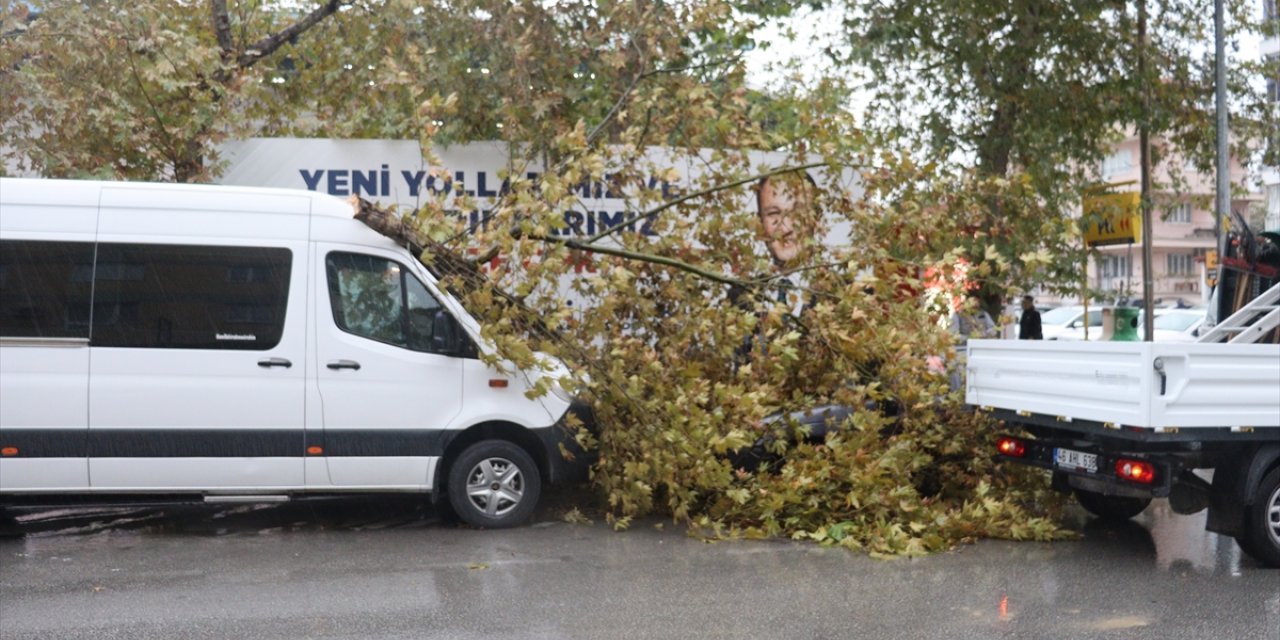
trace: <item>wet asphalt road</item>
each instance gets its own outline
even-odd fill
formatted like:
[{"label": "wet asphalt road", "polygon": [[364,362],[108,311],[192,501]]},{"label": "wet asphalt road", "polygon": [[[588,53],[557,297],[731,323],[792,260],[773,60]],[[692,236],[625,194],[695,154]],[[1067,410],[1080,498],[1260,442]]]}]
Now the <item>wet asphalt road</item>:
[{"label": "wet asphalt road", "polygon": [[472,531],[441,520],[417,502],[379,499],[246,507],[199,507],[20,513],[26,537],[0,541],[0,638],[102,639],[241,638],[1088,638],[1280,638],[1280,571],[1260,568],[1228,539],[1203,532],[1203,516],[1175,517],[1160,500],[1132,523],[1112,527],[1080,516],[1082,540],[1049,544],[985,542],[927,558],[884,561],[840,550],[784,541],[701,543],[676,528],[656,529],[651,522],[619,534],[602,524],[566,524],[555,509],[545,510],[533,525],[509,531]]}]

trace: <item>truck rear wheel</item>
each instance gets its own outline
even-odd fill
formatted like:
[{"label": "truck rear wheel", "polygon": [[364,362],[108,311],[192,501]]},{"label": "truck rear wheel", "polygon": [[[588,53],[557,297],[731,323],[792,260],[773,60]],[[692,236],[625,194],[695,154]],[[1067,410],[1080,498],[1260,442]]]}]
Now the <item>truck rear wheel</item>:
[{"label": "truck rear wheel", "polygon": [[447,489],[451,506],[460,519],[474,526],[488,528],[508,528],[520,525],[531,516],[540,496],[541,480],[538,467],[530,456],[519,446],[506,440],[484,440],[466,448],[453,463],[449,471]]},{"label": "truck rear wheel", "polygon": [[1257,500],[1248,508],[1244,533],[1238,539],[1241,548],[1263,565],[1280,568],[1280,468],[1275,468],[1265,476],[1258,487]]},{"label": "truck rear wheel", "polygon": [[1074,493],[1077,500],[1086,511],[1104,520],[1127,520],[1143,512],[1151,502],[1151,498],[1106,495],[1075,488]]}]

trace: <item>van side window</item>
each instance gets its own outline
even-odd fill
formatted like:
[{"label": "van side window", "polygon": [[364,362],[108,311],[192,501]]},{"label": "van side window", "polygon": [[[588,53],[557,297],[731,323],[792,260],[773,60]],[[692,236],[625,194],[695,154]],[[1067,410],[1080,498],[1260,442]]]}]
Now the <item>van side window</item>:
[{"label": "van side window", "polygon": [[434,352],[433,334],[437,313],[442,311],[441,305],[419,280],[404,266],[394,261],[367,255],[333,251],[326,258],[326,269],[334,320],[339,328],[348,333],[416,351]]},{"label": "van side window", "polygon": [[267,350],[277,346],[282,335],[287,304],[292,252],[284,248],[179,245],[101,244],[94,274],[94,291],[92,345],[106,347]]},{"label": "van side window", "polygon": [[89,338],[89,313],[92,284],[88,275],[92,273],[94,253],[93,242],[2,241],[0,245],[0,337],[53,338]]}]

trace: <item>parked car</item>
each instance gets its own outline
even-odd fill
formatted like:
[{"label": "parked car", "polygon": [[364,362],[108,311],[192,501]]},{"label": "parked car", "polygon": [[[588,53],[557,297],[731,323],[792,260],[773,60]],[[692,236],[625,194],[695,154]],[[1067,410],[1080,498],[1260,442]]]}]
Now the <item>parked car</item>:
[{"label": "parked car", "polygon": [[847,405],[822,405],[798,411],[781,411],[765,417],[759,425],[760,434],[750,447],[727,452],[726,456],[735,469],[776,472],[786,463],[785,455],[774,453],[774,444],[779,441],[787,442],[787,449],[801,442],[816,444],[823,443],[829,433],[838,433],[847,426],[846,420],[859,411],[877,412],[891,420],[881,431],[881,436],[887,437],[901,431],[901,409],[896,401],[886,400],[881,402],[868,401],[860,408]]},{"label": "parked car", "polygon": [[1041,313],[1042,333],[1045,340],[1085,340],[1086,319],[1088,327],[1088,340],[1097,340],[1101,338],[1103,326],[1103,307],[1091,305],[1088,308],[1087,319],[1084,306],[1077,305],[1054,308]]},{"label": "parked car", "polygon": [[[1158,308],[1154,310],[1155,317],[1153,325],[1154,331],[1153,342],[1166,342],[1185,343],[1197,341],[1201,329],[1206,321],[1207,308]],[[1142,337],[1144,321],[1144,314],[1140,309],[1134,322],[1138,340]]]},{"label": "parked car", "polygon": [[1195,342],[1206,319],[1207,309],[1161,309],[1155,311],[1153,341],[1158,342],[1177,342],[1182,343]]}]

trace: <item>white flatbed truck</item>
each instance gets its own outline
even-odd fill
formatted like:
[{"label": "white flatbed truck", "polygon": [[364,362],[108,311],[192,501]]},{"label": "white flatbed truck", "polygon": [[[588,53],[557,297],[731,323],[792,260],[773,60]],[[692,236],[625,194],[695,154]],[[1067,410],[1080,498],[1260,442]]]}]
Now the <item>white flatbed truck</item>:
[{"label": "white flatbed truck", "polygon": [[[971,340],[968,344],[966,403],[1003,421],[1010,431],[998,440],[998,458],[1052,470],[1055,488],[1072,491],[1085,509],[1102,518],[1129,518],[1143,511],[1154,497],[1167,498],[1174,512],[1188,515],[1208,508],[1207,530],[1234,537],[1244,551],[1266,566],[1280,567],[1280,344],[1257,344],[1250,341],[1273,336],[1280,321],[1280,289],[1278,285],[1204,336],[1200,343],[1082,342]],[[1213,469],[1211,481],[1192,471]]]}]

